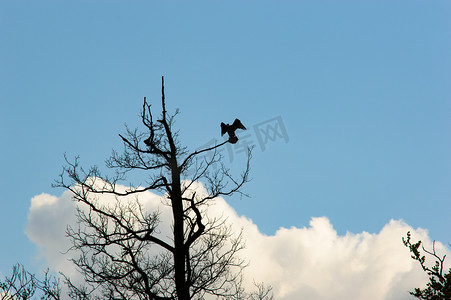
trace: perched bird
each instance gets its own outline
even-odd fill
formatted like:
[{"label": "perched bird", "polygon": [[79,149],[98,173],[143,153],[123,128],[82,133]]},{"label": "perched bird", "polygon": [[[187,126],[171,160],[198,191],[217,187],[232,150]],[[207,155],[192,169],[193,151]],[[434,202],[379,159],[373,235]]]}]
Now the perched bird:
[{"label": "perched bird", "polygon": [[147,138],[147,139],[143,141],[146,145],[150,147],[151,145],[151,137]]},{"label": "perched bird", "polygon": [[232,125],[226,124],[222,122],[221,125],[221,136],[222,136],[226,133],[228,133],[229,137],[229,142],[233,144],[234,144],[238,141],[238,137],[236,136],[235,132],[237,129],[241,129],[246,130],[246,128],[241,122],[239,119],[235,119],[235,120]]}]

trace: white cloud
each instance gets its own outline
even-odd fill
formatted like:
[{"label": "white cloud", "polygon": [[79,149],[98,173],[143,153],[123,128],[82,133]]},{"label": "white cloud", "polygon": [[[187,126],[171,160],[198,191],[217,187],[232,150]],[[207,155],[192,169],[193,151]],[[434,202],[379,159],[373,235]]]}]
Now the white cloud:
[{"label": "white cloud", "polygon": [[[228,222],[238,231],[243,227],[247,247],[242,253],[250,262],[250,266],[245,270],[246,282],[250,287],[253,280],[273,286],[276,299],[285,300],[310,299],[365,299],[372,300],[395,299],[413,299],[407,292],[415,287],[425,286],[427,277],[415,261],[411,259],[408,249],[403,246],[401,239],[407,231],[411,231],[413,240],[422,240],[427,246],[431,243],[426,230],[412,228],[400,220],[392,220],[382,228],[381,232],[371,234],[366,232],[338,235],[327,217],[312,218],[308,227],[300,228],[281,228],[273,235],[263,235],[249,218],[237,215],[233,208],[228,205],[224,199],[218,198],[208,211],[212,216],[223,215],[228,217]],[[34,197],[31,202],[26,232],[31,241],[38,245],[42,255],[53,269],[62,271],[71,276],[76,276],[73,266],[67,260],[67,255],[62,254],[71,245],[65,235],[66,224],[75,224],[76,220],[74,216],[76,202],[70,201],[70,194],[66,192],[59,197],[43,194]],[[160,209],[162,221],[170,225],[171,221],[170,207],[160,205],[160,197],[147,191],[140,200],[144,207],[150,211]],[[438,242],[435,247],[439,252],[451,256],[448,250]],[[109,204],[114,198],[103,196],[99,200]],[[162,230],[162,235],[168,235],[169,226]]]},{"label": "white cloud", "polygon": [[[402,246],[401,239],[411,228],[399,221],[391,221],[377,234],[362,233],[358,234],[347,233],[344,237],[338,235],[326,217],[312,218],[309,228],[282,228],[273,236],[260,238],[256,236],[253,238],[261,242],[249,244],[249,255],[254,258],[249,272],[255,275],[265,273],[257,279],[272,284],[279,299],[398,299],[409,298],[406,291],[416,286],[423,284],[423,274],[419,272],[411,272],[416,270],[407,249]],[[424,241],[428,238],[424,235],[420,235]],[[268,267],[265,262],[271,262]]]}]

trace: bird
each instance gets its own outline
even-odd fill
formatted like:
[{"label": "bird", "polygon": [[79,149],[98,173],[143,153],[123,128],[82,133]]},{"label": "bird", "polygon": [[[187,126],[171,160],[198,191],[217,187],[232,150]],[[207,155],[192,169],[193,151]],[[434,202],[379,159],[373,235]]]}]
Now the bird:
[{"label": "bird", "polygon": [[228,141],[233,144],[234,144],[238,141],[238,137],[236,136],[235,132],[237,129],[241,129],[246,130],[246,128],[241,122],[239,119],[235,119],[235,120],[232,125],[226,124],[222,122],[221,123],[221,136],[222,136],[226,133],[228,133],[229,137],[229,139]]},{"label": "bird", "polygon": [[146,145],[150,147],[151,145],[151,137],[152,139],[151,135],[150,137],[146,139],[143,141]]}]

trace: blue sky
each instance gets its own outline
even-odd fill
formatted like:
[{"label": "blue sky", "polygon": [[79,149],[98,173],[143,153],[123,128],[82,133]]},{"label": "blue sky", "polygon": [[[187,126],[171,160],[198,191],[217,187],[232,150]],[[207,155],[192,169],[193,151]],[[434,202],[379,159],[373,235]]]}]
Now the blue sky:
[{"label": "blue sky", "polygon": [[[169,110],[181,109],[177,122],[183,142],[193,149],[219,136],[220,121],[231,122],[237,116],[252,130],[254,125],[280,116],[290,140],[277,139],[267,144],[264,151],[256,145],[252,162],[252,181],[244,188],[251,198],[232,197],[226,200],[238,213],[248,216],[265,234],[272,234],[281,227],[308,226],[311,217],[327,216],[339,233],[368,231],[377,232],[392,219],[402,219],[411,226],[426,228],[432,239],[450,243],[451,152],[451,2],[447,1],[201,1],[186,3],[171,1],[1,1],[0,9],[0,128],[3,139],[0,151],[0,211],[1,245],[0,272],[7,273],[14,262],[21,262],[35,268],[37,248],[24,234],[31,197],[45,192],[59,196],[63,190],[51,188],[51,184],[58,176],[64,163],[63,154],[79,155],[84,166],[96,164],[101,167],[113,148],[122,149],[118,133],[124,132],[124,124],[138,126],[138,115],[144,95],[159,107],[161,76],[165,76],[166,97]],[[243,155],[236,152],[231,166],[238,169]]]}]

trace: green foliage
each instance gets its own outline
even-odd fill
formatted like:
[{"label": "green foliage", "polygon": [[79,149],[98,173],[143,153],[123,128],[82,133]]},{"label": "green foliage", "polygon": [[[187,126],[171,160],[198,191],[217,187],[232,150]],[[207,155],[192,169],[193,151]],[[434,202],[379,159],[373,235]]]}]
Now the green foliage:
[{"label": "green foliage", "polygon": [[[410,294],[419,299],[430,300],[451,300],[451,267],[445,275],[443,272],[444,263],[446,255],[442,257],[438,256],[435,249],[435,241],[433,244],[432,251],[429,251],[424,248],[421,241],[414,243],[411,242],[411,234],[409,230],[406,239],[402,239],[405,246],[409,248],[410,252],[412,253],[411,257],[415,260],[419,262],[422,268],[429,276],[429,281],[425,289],[416,288]],[[420,252],[420,245],[423,252],[435,259],[435,263],[433,267],[428,267],[425,262],[427,257]]]}]

